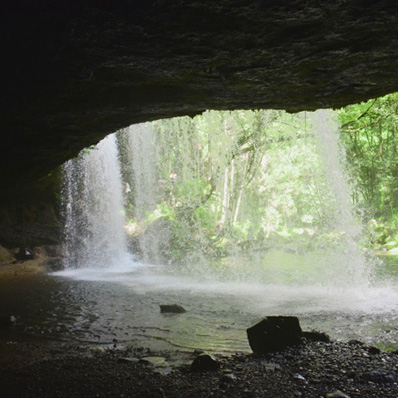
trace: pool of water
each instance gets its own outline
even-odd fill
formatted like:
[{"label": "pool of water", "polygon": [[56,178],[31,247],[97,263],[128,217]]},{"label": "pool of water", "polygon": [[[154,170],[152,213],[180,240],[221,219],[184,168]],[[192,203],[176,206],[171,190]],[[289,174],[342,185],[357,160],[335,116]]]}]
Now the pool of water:
[{"label": "pool of water", "polygon": [[[134,262],[114,269],[72,269],[56,273],[9,280],[0,280],[0,316],[13,315],[17,320],[12,328],[0,330],[0,337],[3,341],[38,340],[54,340],[107,345],[115,342],[149,347],[153,349],[204,350],[218,352],[250,351],[246,336],[246,329],[263,317],[269,315],[297,315],[303,328],[326,331],[334,340],[356,339],[388,349],[398,349],[398,262],[395,257],[383,257],[383,261],[376,267],[366,281],[344,267],[333,271],[326,269],[331,260],[318,253],[309,256],[274,251],[249,257],[218,260],[216,264],[192,263],[192,267],[151,266]],[[160,304],[180,304],[188,311],[183,314],[160,314]]]}]

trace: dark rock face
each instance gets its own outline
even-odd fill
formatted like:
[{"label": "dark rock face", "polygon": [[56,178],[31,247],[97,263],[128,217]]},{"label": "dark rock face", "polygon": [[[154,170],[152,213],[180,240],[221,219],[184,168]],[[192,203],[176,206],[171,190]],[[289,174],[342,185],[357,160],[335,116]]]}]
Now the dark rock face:
[{"label": "dark rock face", "polygon": [[248,339],[251,348],[254,353],[259,355],[282,350],[288,347],[300,344],[302,336],[302,331],[297,317],[285,316],[271,316],[264,319],[247,330]]},{"label": "dark rock face", "polygon": [[279,108],[295,111],[325,107],[336,107],[398,90],[398,6],[395,1],[341,0],[327,2],[297,0],[293,2],[270,1],[202,0],[178,0],[170,2],[161,0],[78,1],[22,0],[6,0],[1,13],[0,33],[3,58],[1,80],[0,190],[43,176],[83,148],[98,141],[107,134],[133,123],[180,115],[194,115],[206,109]]}]

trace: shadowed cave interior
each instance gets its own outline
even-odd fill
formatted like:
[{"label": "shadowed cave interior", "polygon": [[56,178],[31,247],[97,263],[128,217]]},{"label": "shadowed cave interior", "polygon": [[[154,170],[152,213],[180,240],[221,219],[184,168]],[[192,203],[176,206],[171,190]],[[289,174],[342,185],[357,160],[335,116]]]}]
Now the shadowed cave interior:
[{"label": "shadowed cave interior", "polygon": [[[89,183],[83,179],[106,162],[102,175],[113,192],[123,186],[125,193],[133,186],[116,164],[127,141],[136,147],[145,143],[122,134],[142,127],[144,134],[162,137],[159,131],[168,129],[158,120],[187,115],[193,125],[210,110],[256,110],[246,118],[260,118],[269,110],[285,110],[295,116],[297,112],[336,109],[398,91],[398,8],[393,1],[338,0],[324,5],[317,1],[192,1],[178,0],[54,2],[7,1],[1,12],[0,36],[5,55],[2,74],[0,161],[0,246],[9,249],[44,247],[57,251],[65,238],[64,191],[67,172],[79,189]],[[332,338],[346,341],[359,335],[366,345],[350,355],[351,346],[341,345],[343,367],[350,368],[356,354],[372,356],[375,364],[363,365],[356,375],[341,376],[306,387],[300,386],[300,369],[286,364],[285,396],[318,396],[339,388],[337,380],[345,380],[342,388],[351,397],[369,390],[369,396],[396,396],[396,384],[383,381],[398,378],[392,354],[380,353],[374,345],[392,352],[397,351],[395,309],[396,262],[389,260],[382,284],[368,285],[367,295],[362,294],[363,284],[349,287],[352,275],[341,273],[338,287],[350,293],[334,299],[330,273],[316,287],[305,269],[306,284],[295,285],[296,273],[287,268],[321,263],[317,253],[303,261],[301,252],[279,254],[279,248],[264,255],[236,256],[231,263],[203,265],[198,259],[188,258],[192,269],[185,269],[169,258],[144,260],[143,248],[133,267],[118,270],[88,272],[75,266],[79,258],[59,263],[45,276],[15,277],[9,267],[1,280],[1,306],[13,325],[0,326],[3,352],[15,358],[15,365],[6,362],[3,387],[4,396],[44,391],[42,396],[70,396],[70,387],[53,375],[54,385],[43,386],[37,374],[47,367],[46,354],[64,363],[53,341],[67,345],[76,359],[77,344],[90,344],[89,355],[102,355],[114,346],[113,359],[102,357],[97,362],[108,373],[110,360],[123,364],[124,349],[134,340],[134,358],[150,357],[151,352],[162,352],[173,368],[187,363],[187,351],[195,349],[230,355],[237,351],[248,352],[245,330],[257,315],[299,315],[304,326],[332,332]],[[221,361],[221,379],[209,387],[204,380],[191,381],[207,387],[193,391],[191,396],[242,394],[259,397],[268,387],[233,388],[237,378],[244,384],[238,370],[243,357],[230,363],[233,377],[227,376],[228,364]],[[140,383],[105,387],[103,396],[129,391],[140,396],[181,396],[183,382],[157,381],[149,370],[142,371],[134,361],[135,381],[143,371],[149,382],[143,390]],[[159,304],[169,304],[170,299],[190,309],[197,303],[199,310],[176,317],[157,314]],[[257,265],[250,277],[241,274],[240,264],[262,264],[265,275],[274,277],[265,294]],[[28,367],[26,380],[20,383],[10,369],[26,359]],[[280,285],[274,262],[286,265],[289,283]],[[27,358],[25,348],[9,350],[9,341],[24,342],[34,358]],[[75,240],[83,241],[86,230],[73,219]],[[268,364],[289,362],[289,354],[269,358]],[[222,267],[232,267],[236,279],[217,274]],[[174,349],[181,352],[181,363],[163,353]],[[93,214],[80,209],[72,217],[91,219]],[[105,188],[89,186],[110,203]],[[86,395],[93,396],[102,389],[94,382]],[[28,346],[40,343],[41,337],[52,347],[44,349]],[[355,302],[355,313],[343,313],[350,302]],[[25,275],[24,262],[20,260],[16,274]],[[197,260],[202,269],[200,275],[191,272]],[[368,376],[381,365],[386,373]],[[173,264],[172,270],[158,267],[161,262]],[[194,323],[201,340],[188,330]],[[333,345],[325,347],[331,359],[335,349]],[[97,148],[78,155],[81,150],[99,144]],[[70,164],[79,157],[83,159],[77,167]],[[87,373],[94,372],[93,364],[87,363]],[[151,121],[159,121],[152,131],[148,126]],[[335,196],[343,208],[344,196]],[[328,149],[334,144],[321,137]],[[142,164],[149,159],[143,148]],[[118,253],[124,255],[125,246],[121,245]],[[209,325],[215,326],[215,332],[208,333]],[[138,249],[133,243],[126,252]],[[310,123],[304,118],[305,131]],[[309,371],[303,379],[312,379]]]}]

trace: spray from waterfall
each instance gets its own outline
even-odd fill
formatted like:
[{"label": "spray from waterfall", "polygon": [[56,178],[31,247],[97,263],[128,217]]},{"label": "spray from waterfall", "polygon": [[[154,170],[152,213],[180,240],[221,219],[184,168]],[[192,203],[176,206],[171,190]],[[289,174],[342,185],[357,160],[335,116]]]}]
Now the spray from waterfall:
[{"label": "spray from waterfall", "polygon": [[324,169],[327,180],[334,203],[333,210],[329,217],[331,226],[335,229],[336,233],[340,238],[334,250],[338,255],[336,258],[340,264],[333,264],[334,268],[341,271],[343,285],[352,284],[365,286],[369,284],[371,279],[371,272],[372,268],[370,262],[358,245],[362,234],[362,226],[360,221],[355,215],[355,211],[350,196],[351,191],[344,174],[344,168],[345,154],[343,149],[339,145],[339,137],[338,135],[339,127],[335,117],[332,111],[321,109],[311,114],[311,118],[318,144],[318,150]]},{"label": "spray from waterfall", "polygon": [[[117,136],[122,164],[122,171],[125,188],[125,202],[133,224],[128,226],[137,230],[135,250],[139,253],[141,259],[145,262],[161,263],[160,255],[161,245],[165,240],[159,228],[156,228],[156,223],[152,225],[147,225],[146,221],[152,215],[156,219],[156,210],[159,198],[159,177],[158,172],[155,127],[150,123],[131,125],[131,126],[118,132]],[[134,234],[135,231],[130,231]]]}]

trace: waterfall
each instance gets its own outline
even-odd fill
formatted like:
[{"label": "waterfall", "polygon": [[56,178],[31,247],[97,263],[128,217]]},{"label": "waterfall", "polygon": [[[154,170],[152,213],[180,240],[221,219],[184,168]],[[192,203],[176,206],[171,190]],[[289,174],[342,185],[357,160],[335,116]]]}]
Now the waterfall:
[{"label": "waterfall", "polygon": [[[91,268],[114,269],[124,264],[131,264],[125,226],[130,234],[129,245],[144,263],[161,264],[164,252],[170,249],[171,241],[170,224],[163,219],[158,208],[162,181],[158,168],[155,128],[150,122],[131,126],[102,140],[94,149],[85,151],[77,158],[66,163],[64,167],[65,177],[63,194],[66,203],[64,239],[65,243],[64,268]],[[354,211],[350,199],[350,190],[341,167],[337,123],[333,120],[331,111],[321,110],[312,114],[312,123],[317,137],[319,154],[323,163],[330,192],[324,194],[325,203],[329,203],[331,195],[333,204],[329,219],[330,244],[321,241],[322,259],[309,253],[307,263],[311,265],[306,273],[300,273],[303,267],[292,264],[288,273],[281,271],[278,264],[272,272],[266,267],[230,270],[230,274],[226,276],[228,280],[250,280],[254,274],[256,280],[262,279],[264,283],[288,283],[293,281],[299,285],[311,285],[340,287],[369,285],[371,267],[357,243],[361,230],[360,224],[354,216]],[[197,264],[184,271],[209,278],[217,278],[217,269],[206,264]],[[123,216],[126,212],[128,216],[128,224]]]},{"label": "waterfall", "polygon": [[64,250],[65,254],[63,264],[65,268],[115,268],[122,267],[130,261],[124,229],[124,215],[122,189],[122,182],[115,136],[114,134],[108,136],[92,149],[83,151],[78,157],[65,163],[64,168],[64,184],[62,192],[65,204]]}]

